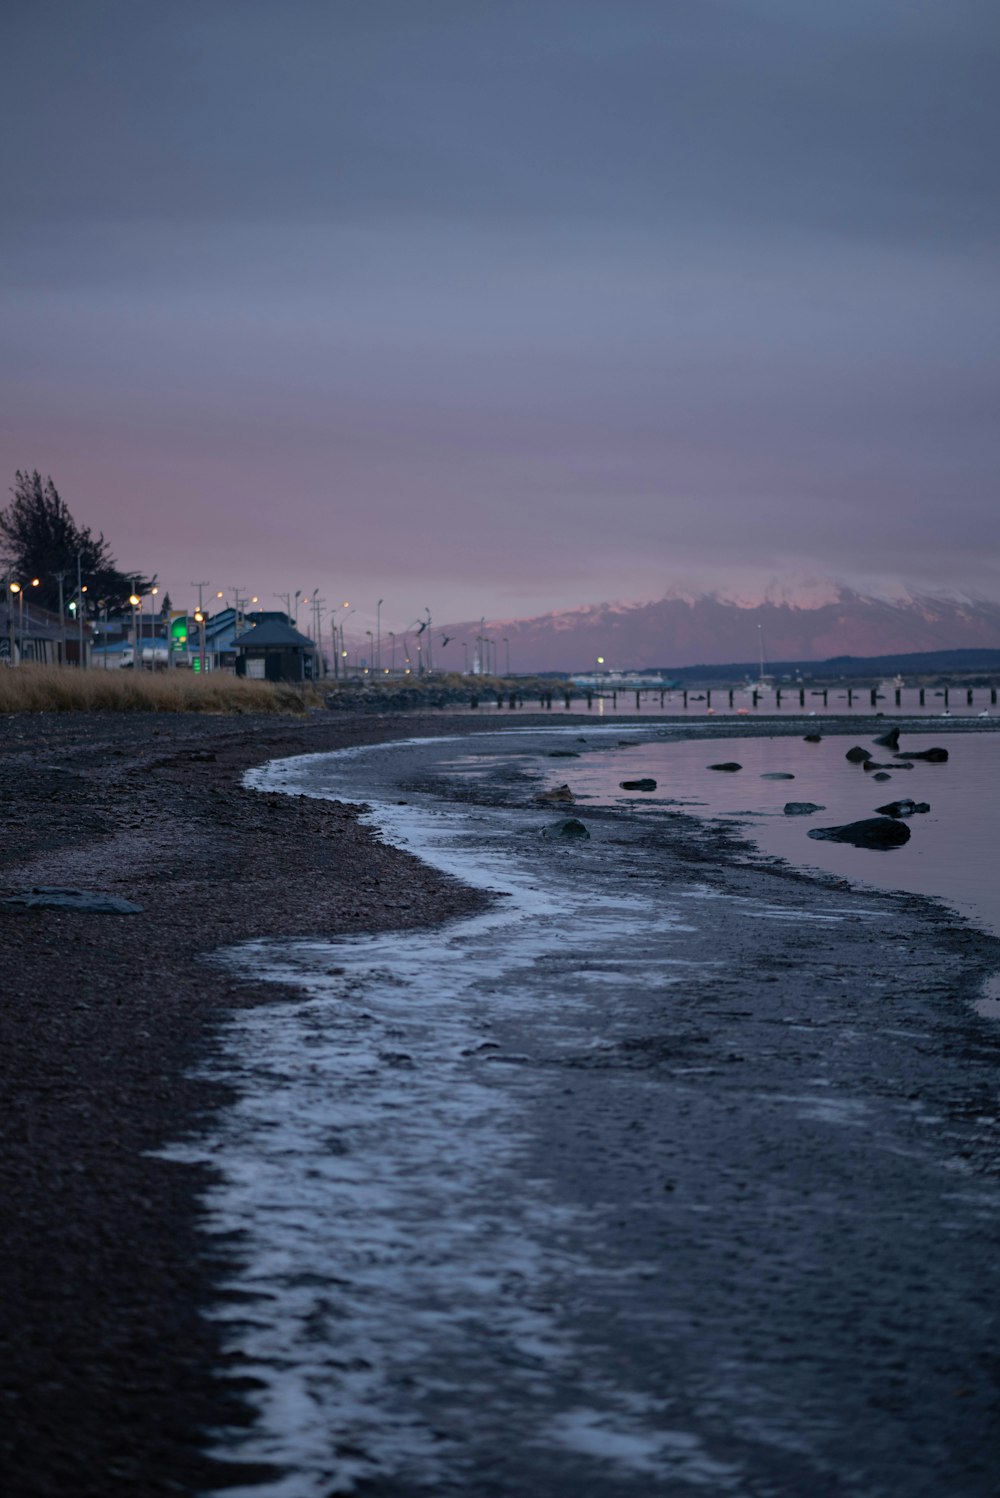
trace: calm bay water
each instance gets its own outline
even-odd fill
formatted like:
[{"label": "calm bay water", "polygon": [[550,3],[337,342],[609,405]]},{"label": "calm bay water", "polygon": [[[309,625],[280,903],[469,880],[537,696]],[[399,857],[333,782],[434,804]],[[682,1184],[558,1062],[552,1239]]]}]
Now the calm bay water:
[{"label": "calm bay water", "polygon": [[[996,850],[1000,827],[1000,811],[995,790],[1000,769],[1000,735],[990,733],[937,735],[923,731],[902,736],[902,748],[920,751],[940,744],[949,751],[946,765],[916,761],[906,770],[864,732],[855,740],[833,735],[814,745],[792,737],[751,737],[717,742],[659,737],[611,753],[595,751],[561,765],[549,778],[566,781],[581,798],[631,808],[637,815],[655,815],[672,801],[695,814],[742,823],[762,850],[795,863],[872,884],[942,898],[975,921],[1000,935],[1000,883],[996,876]],[[810,827],[829,827],[873,816],[879,806],[903,798],[928,802],[931,811],[907,819],[911,840],[896,850],[868,850],[808,838]],[[869,749],[880,762],[889,764],[890,780],[879,782],[844,756],[853,742]],[[826,808],[810,816],[786,816],[782,808],[789,801],[811,801]],[[658,790],[652,795],[621,790],[622,779],[655,778]],[[739,762],[743,768],[738,773],[713,772],[707,766],[722,760]],[[795,776],[790,780],[769,780],[763,776],[785,772]]]}]

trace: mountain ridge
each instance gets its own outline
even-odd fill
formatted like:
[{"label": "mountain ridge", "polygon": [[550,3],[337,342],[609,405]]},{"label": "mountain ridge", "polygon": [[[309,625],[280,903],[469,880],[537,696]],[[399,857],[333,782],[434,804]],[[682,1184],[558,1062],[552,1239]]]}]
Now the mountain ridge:
[{"label": "mountain ridge", "polygon": [[[834,656],[883,656],[955,649],[1000,648],[1000,602],[963,592],[933,592],[904,587],[891,596],[865,592],[834,581],[815,580],[805,592],[810,602],[796,603],[789,587],[783,595],[754,602],[724,596],[721,592],[686,593],[676,590],[649,602],[587,604],[526,619],[491,619],[484,626],[498,670],[505,667],[508,650],[513,671],[591,671],[602,657],[604,669],[676,668],[758,659],[762,648],[766,660],[822,661]],[[443,627],[453,644],[478,654],[479,620]],[[443,651],[438,651],[441,666],[454,666]]]}]

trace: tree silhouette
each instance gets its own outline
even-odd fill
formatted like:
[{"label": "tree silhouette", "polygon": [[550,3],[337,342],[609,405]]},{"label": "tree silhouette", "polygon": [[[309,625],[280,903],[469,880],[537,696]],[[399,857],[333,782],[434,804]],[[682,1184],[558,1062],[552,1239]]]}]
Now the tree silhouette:
[{"label": "tree silhouette", "polygon": [[109,614],[128,612],[130,592],[145,593],[152,583],[145,577],[120,572],[102,533],[95,538],[90,528],[79,528],[50,477],[43,481],[37,470],[31,473],[17,471],[10,504],[0,512],[0,548],[7,579],[28,583],[37,576],[40,585],[31,591],[32,600],[53,611],[59,608],[59,573],[63,578],[64,599],[70,599],[75,592],[79,567],[82,582],[87,591],[88,612],[106,608]]}]

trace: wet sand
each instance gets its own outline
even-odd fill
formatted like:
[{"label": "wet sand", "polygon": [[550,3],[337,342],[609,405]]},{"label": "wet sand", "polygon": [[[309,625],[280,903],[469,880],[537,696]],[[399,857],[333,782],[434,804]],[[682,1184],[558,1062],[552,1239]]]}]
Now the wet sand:
[{"label": "wet sand", "polygon": [[[203,960],[219,947],[259,936],[326,935],[420,927],[480,908],[483,898],[378,841],[349,807],[242,790],[240,773],[265,759],[398,738],[497,726],[497,721],[466,715],[418,717],[316,716],[304,721],[103,717],[6,719],[0,777],[5,809],[2,891],[49,883],[108,890],[141,903],[141,914],[124,916],[37,911],[0,913],[4,999],[0,1012],[4,1212],[0,1360],[4,1402],[0,1465],[4,1489],[12,1495],[190,1493],[255,1474],[222,1469],[200,1454],[204,1430],[245,1420],[239,1359],[225,1362],[218,1327],[201,1316],[230,1267],[226,1243],[209,1246],[197,1230],[205,1171],[156,1159],[151,1152],[193,1131],[225,1097],[223,1088],[190,1079],[190,1070],[214,1051],[220,1019],[234,1007],[274,1000],[275,987],[237,981]],[[996,1162],[969,1120],[986,1106],[981,1080],[996,1051],[993,1029],[970,1026],[964,1002],[998,960],[995,942],[923,900],[897,901],[909,944],[908,979],[937,995],[955,1064],[968,1067],[968,1092],[954,1098],[954,1122],[968,1170],[992,1172]],[[704,876],[724,881],[735,854],[733,839],[692,825],[679,829],[677,855]],[[774,945],[740,987],[777,982],[814,960],[808,949],[782,955]],[[807,902],[831,899],[835,888],[775,866],[753,874]],[[869,942],[854,976],[863,1001],[865,983],[900,977],[884,947]]]}]

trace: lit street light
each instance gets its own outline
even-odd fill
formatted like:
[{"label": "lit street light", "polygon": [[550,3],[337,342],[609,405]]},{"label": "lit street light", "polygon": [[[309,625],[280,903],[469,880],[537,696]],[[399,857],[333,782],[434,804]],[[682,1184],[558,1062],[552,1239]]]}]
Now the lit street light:
[{"label": "lit street light", "polygon": [[133,669],[139,669],[141,665],[141,645],[139,629],[141,599],[134,591],[128,598],[133,612]]},{"label": "lit street light", "polygon": [[[20,584],[12,581],[9,585],[9,591],[17,596],[19,621],[17,651],[17,664],[21,665],[23,654],[23,590]],[[9,609],[10,615],[11,653],[11,662],[13,665],[13,611]]]}]

